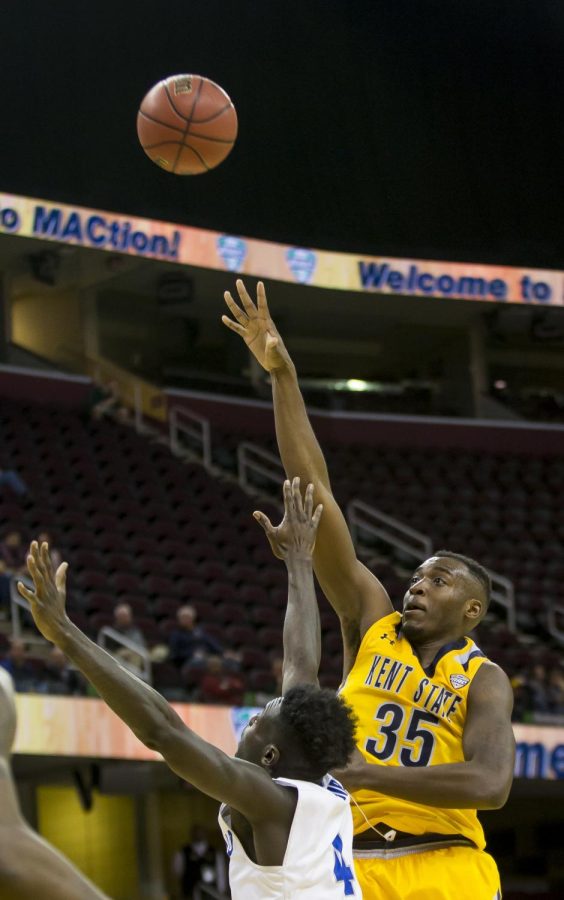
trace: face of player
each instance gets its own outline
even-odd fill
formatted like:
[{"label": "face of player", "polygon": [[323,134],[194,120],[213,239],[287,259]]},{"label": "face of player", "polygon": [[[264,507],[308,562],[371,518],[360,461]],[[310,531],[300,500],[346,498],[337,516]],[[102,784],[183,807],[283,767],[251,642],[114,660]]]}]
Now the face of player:
[{"label": "face of player", "polygon": [[266,749],[271,745],[276,743],[276,724],[283,698],[281,697],[269,702],[261,713],[252,717],[242,733],[235,756],[240,759],[260,765],[264,765],[263,761]]},{"label": "face of player", "polygon": [[412,643],[417,644],[443,637],[447,640],[464,635],[478,620],[483,605],[476,596],[479,592],[474,581],[463,562],[447,557],[431,557],[416,569],[410,581],[403,603],[402,632]]}]

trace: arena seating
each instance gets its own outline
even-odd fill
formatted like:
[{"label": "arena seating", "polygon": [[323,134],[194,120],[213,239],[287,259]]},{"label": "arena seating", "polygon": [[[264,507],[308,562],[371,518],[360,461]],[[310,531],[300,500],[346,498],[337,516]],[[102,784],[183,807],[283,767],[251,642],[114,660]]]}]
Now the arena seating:
[{"label": "arena seating", "polygon": [[[180,462],[166,447],[138,435],[128,426],[109,421],[92,422],[71,413],[3,401],[0,417],[2,436],[1,464],[16,467],[30,487],[30,496],[24,504],[3,494],[0,498],[0,534],[13,528],[21,531],[26,542],[45,529],[70,565],[69,604],[71,617],[92,636],[112,619],[112,609],[119,600],[130,603],[149,646],[166,642],[178,606],[189,601],[197,608],[200,622],[229,649],[241,649],[246,677],[250,687],[271,681],[271,657],[281,653],[282,624],[286,599],[284,566],[271,555],[261,529],[252,518],[253,501],[234,481],[213,479],[202,466]],[[178,672],[165,662],[154,666],[157,686],[178,683]],[[326,675],[329,682],[339,681],[335,663],[327,658]],[[326,605],[324,619],[335,629],[337,620]],[[266,512],[276,517],[277,509],[266,507]]]},{"label": "arena seating", "polygon": [[[16,527],[27,541],[46,529],[70,566],[70,615],[92,635],[111,620],[111,611],[118,600],[129,602],[150,646],[166,642],[179,604],[190,601],[197,609],[201,623],[229,649],[241,649],[247,684],[258,691],[270,678],[271,656],[280,654],[286,583],[285,568],[272,557],[262,532],[250,516],[255,503],[233,480],[214,478],[200,465],[177,460],[165,446],[138,435],[129,426],[109,421],[93,422],[72,413],[3,401],[1,463],[18,469],[31,489],[27,502],[0,497],[0,533]],[[432,454],[421,450],[376,450],[359,446],[326,450],[336,496],[343,503],[357,496],[433,537],[435,544],[472,555],[516,582],[520,630],[530,632],[525,641],[494,620],[478,636],[492,656],[511,671],[547,655],[543,616],[550,599],[564,599],[564,527],[561,519],[564,497],[564,466],[560,460],[498,457],[451,451]],[[324,598],[320,598],[324,646],[321,683],[337,686],[341,669],[340,636],[337,620]],[[238,436],[214,433],[215,460],[232,468]],[[404,592],[404,580],[391,562],[378,568],[397,604]],[[155,665],[156,686],[169,687],[176,683],[177,671],[166,662]],[[276,519],[278,510],[263,506]]]}]

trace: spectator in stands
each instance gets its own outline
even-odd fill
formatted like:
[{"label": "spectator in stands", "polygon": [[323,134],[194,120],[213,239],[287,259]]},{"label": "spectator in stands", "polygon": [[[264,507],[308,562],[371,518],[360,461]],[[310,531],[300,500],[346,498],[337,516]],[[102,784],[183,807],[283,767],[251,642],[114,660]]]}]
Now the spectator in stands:
[{"label": "spectator in stands", "polygon": [[0,661],[0,665],[10,674],[13,680],[16,691],[22,693],[34,692],[38,686],[34,669],[27,659],[27,652],[25,642],[19,639],[12,638],[10,642],[10,648],[5,658]]},{"label": "spectator in stands", "polygon": [[6,534],[3,540],[0,544],[0,567],[3,572],[7,572],[16,575],[22,575],[26,574],[26,563],[27,549],[22,540],[21,533],[15,529]]},{"label": "spectator in stands", "polygon": [[20,532],[16,530],[12,530],[5,535],[4,539],[0,544],[0,610],[6,613],[10,605],[10,587],[13,576],[25,576],[27,571],[26,566],[26,550]]},{"label": "spectator in stands", "polygon": [[7,489],[18,497],[22,497],[28,495],[28,488],[25,482],[17,472],[13,469],[6,469],[0,468],[0,489]]},{"label": "spectator in stands", "polygon": [[511,677],[511,684],[513,689],[514,699],[514,704],[512,714],[512,721],[521,722],[526,721],[529,715],[530,698],[526,678],[521,674],[516,674]]},{"label": "spectator in stands", "polygon": [[211,654],[221,656],[223,652],[222,646],[200,626],[196,624],[197,616],[196,610],[191,605],[184,605],[177,610],[177,627],[170,632],[169,639],[169,658],[171,662],[179,667],[187,665],[194,667],[204,668],[207,657]]},{"label": "spectator in stands", "polygon": [[209,655],[206,661],[206,668],[200,679],[197,697],[202,703],[221,704],[233,706],[243,705],[244,683],[241,675],[225,670],[223,658],[218,655]]},{"label": "spectator in stands", "polygon": [[[193,825],[190,841],[181,848],[175,855],[173,859],[172,870],[178,885],[177,897],[183,900],[189,900],[193,897],[196,886],[201,883],[213,886],[222,891],[226,889],[226,878],[222,871],[223,854],[218,852],[210,843],[207,829],[199,825]],[[223,873],[222,884],[218,881]]]},{"label": "spectator in stands", "polygon": [[529,708],[532,713],[545,713],[549,711],[548,689],[546,667],[541,663],[536,663],[533,668],[532,674],[527,680],[527,687],[529,695]]},{"label": "spectator in stands", "polygon": [[86,694],[86,683],[80,673],[69,665],[67,658],[60,648],[53,646],[51,650],[37,689],[39,693],[74,696]]},{"label": "spectator in stands", "polygon": [[[111,626],[115,631],[135,644],[141,649],[145,649],[145,640],[142,632],[135,623],[131,606],[126,603],[120,603],[114,609],[113,614],[114,618]],[[131,648],[125,647],[118,642],[107,638],[106,646],[112,654],[128,665],[132,666],[137,669],[141,667],[142,663],[142,657]]]}]

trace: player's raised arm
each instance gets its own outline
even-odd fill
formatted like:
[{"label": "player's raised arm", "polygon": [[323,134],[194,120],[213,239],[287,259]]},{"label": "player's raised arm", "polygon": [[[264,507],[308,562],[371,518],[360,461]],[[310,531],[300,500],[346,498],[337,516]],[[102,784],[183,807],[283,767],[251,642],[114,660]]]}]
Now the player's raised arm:
[{"label": "player's raised arm", "polygon": [[275,528],[265,514],[257,511],[254,516],[264,529],[275,555],[284,560],[288,573],[288,599],[284,623],[283,636],[284,657],[283,662],[283,695],[294,686],[301,684],[318,684],[318,673],[321,655],[321,634],[319,614],[313,579],[312,559],[318,527],[322,512],[321,504],[313,511],[313,485],[309,483],[302,501],[299,477],[287,482],[283,486],[284,503],[284,517],[280,524]]},{"label": "player's raised arm", "polygon": [[29,602],[35,623],[45,638],[58,646],[93,685],[105,701],[147,747],[161,753],[168,765],[179,775],[210,796],[227,803],[239,811],[252,823],[288,817],[292,801],[263,768],[245,760],[232,758],[216,747],[202,739],[189,729],[162,696],[123,667],[108,653],[88,639],[66,616],[66,562],[53,572],[48,545],[33,542],[27,559],[29,572],[34,584],[33,592],[19,582],[18,591]]},{"label": "player's raised arm", "polygon": [[283,464],[288,476],[298,475],[303,483],[315,483],[315,501],[323,504],[324,512],[320,526],[313,560],[315,572],[325,594],[341,619],[345,649],[345,666],[354,659],[361,637],[372,623],[392,611],[388,594],[375,576],[359,561],[344,517],[332,493],[326,463],[310,422],[299,386],[295,367],[269,312],[263,283],[258,284],[256,305],[250,298],[241,280],[236,284],[240,303],[236,303],[229,292],[225,292],[225,299],[233,318],[222,316],[223,324],[242,337],[261,365],[271,374],[277,439]]}]

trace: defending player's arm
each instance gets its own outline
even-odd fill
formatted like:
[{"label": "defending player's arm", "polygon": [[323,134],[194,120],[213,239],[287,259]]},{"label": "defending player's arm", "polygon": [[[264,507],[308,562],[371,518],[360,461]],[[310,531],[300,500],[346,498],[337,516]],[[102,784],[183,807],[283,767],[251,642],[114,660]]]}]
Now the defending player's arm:
[{"label": "defending player's arm", "polygon": [[271,374],[277,439],[283,464],[288,476],[298,475],[304,484],[312,482],[316,485],[316,501],[323,503],[324,511],[313,561],[316,575],[325,594],[340,617],[345,647],[345,669],[354,659],[361,639],[371,624],[392,611],[388,594],[380,582],[358,559],[345,519],[332,493],[326,463],[310,422],[300,390],[295,367],[270,316],[263,284],[259,283],[257,290],[257,305],[253,303],[240,279],[237,284],[241,307],[236,303],[229,292],[225,292],[225,299],[235,321],[223,316],[224,324],[241,336],[262,366]]},{"label": "defending player's arm", "polygon": [[313,485],[308,483],[304,501],[301,495],[299,478],[294,478],[292,484],[287,480],[284,484],[284,516],[280,525],[274,527],[266,515],[258,511],[253,514],[264,529],[274,553],[286,563],[288,574],[288,599],[284,623],[283,636],[284,655],[282,693],[286,694],[294,686],[300,684],[318,684],[318,673],[321,656],[321,634],[319,614],[313,579],[312,559],[318,527],[322,511],[321,504],[313,511]]},{"label": "defending player's arm", "polygon": [[258,766],[229,756],[191,731],[161,695],[124,668],[108,653],[88,639],[68,618],[65,611],[66,593],[66,562],[53,572],[47,544],[32,542],[28,559],[28,569],[34,584],[34,591],[29,590],[20,582],[17,587],[21,595],[28,600],[37,627],[47,639],[58,646],[93,685],[106,702],[145,745],[161,754],[172,769],[206,794],[229,804],[239,811],[252,823],[286,815],[292,800],[285,791],[275,784],[265,770]]},{"label": "defending player's arm", "polygon": [[356,753],[353,761],[345,770],[335,773],[349,790],[373,790],[405,800],[430,806],[445,808],[495,809],[504,805],[509,794],[514,771],[515,743],[511,722],[513,692],[507,676],[498,666],[484,663],[474,678],[469,692],[467,717],[463,737],[464,762],[417,767],[389,766],[367,763],[360,753]]}]

